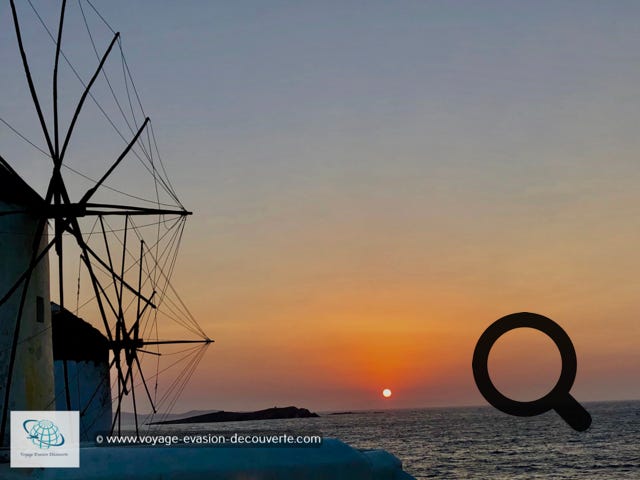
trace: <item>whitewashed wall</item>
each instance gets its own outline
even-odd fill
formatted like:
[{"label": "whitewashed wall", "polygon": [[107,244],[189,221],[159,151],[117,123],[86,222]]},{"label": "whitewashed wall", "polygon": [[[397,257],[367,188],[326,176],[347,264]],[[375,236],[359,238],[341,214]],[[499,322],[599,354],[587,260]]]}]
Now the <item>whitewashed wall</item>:
[{"label": "whitewashed wall", "polygon": [[[94,441],[97,433],[103,434],[111,430],[112,406],[110,391],[109,367],[107,362],[96,362],[92,360],[83,361],[67,360],[67,367],[71,405],[70,410],[77,410],[81,412],[80,423],[80,429],[81,441]],[[54,364],[55,374],[56,410],[67,410],[64,382],[64,369],[63,360],[55,360]]]},{"label": "whitewashed wall", "polygon": [[[34,271],[30,281],[20,327],[20,333],[10,394],[9,406],[11,410],[49,410],[55,407],[49,287],[49,260],[45,256]],[[0,297],[4,295],[29,265],[38,219],[34,216],[22,213],[0,216]],[[7,302],[0,307],[0,409],[3,408],[11,348],[22,290],[21,286]],[[0,212],[23,210],[23,207],[0,201]],[[44,247],[48,240],[46,227],[45,233],[41,239],[40,248]]]}]

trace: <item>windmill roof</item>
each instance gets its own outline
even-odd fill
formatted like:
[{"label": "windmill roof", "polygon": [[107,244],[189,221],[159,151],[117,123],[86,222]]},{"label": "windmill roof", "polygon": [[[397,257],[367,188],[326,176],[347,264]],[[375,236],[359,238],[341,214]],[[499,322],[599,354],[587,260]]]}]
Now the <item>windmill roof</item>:
[{"label": "windmill roof", "polygon": [[108,354],[109,348],[107,338],[99,331],[90,324],[58,305],[52,302],[51,306],[52,314],[52,328],[53,354],[54,360],[64,360],[108,362]]},{"label": "windmill roof", "polygon": [[41,205],[44,201],[41,196],[26,183],[5,160],[0,157],[0,201],[22,206],[36,206]]}]

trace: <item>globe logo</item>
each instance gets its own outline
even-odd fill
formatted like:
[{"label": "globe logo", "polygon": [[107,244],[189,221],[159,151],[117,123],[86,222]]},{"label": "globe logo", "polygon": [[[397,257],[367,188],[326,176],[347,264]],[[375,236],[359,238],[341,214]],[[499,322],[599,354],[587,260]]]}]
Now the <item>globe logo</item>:
[{"label": "globe logo", "polygon": [[29,419],[23,422],[23,427],[28,436],[27,438],[31,440],[33,444],[42,449],[47,449],[51,447],[57,447],[63,445],[65,440],[56,424],[49,420],[39,420]]}]

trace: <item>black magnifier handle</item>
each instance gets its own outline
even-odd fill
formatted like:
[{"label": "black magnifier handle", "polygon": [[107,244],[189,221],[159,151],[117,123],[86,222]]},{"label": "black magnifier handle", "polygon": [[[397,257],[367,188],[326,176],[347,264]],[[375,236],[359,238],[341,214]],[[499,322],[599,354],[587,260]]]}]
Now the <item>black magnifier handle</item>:
[{"label": "black magnifier handle", "polygon": [[590,415],[579,402],[568,393],[558,400],[554,404],[553,408],[563,420],[568,423],[571,427],[577,431],[584,431],[588,429],[591,424],[592,420]]}]

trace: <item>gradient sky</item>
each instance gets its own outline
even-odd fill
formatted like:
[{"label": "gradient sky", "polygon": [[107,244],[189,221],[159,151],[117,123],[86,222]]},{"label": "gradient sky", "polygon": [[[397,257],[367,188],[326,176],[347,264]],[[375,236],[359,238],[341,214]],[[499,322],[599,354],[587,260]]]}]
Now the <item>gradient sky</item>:
[{"label": "gradient sky", "polygon": [[[122,34],[127,58],[155,128],[170,177],[184,204],[195,212],[187,227],[174,284],[205,329],[215,340],[176,409],[248,409],[292,404],[318,410],[485,404],[472,379],[471,358],[477,338],[492,321],[512,312],[530,311],[549,316],[562,325],[573,340],[578,356],[578,373],[572,394],[581,401],[640,398],[640,221],[640,3],[633,1],[474,2],[418,1],[287,2],[93,1],[103,14]],[[508,333],[497,343],[489,364],[496,384],[515,397],[529,400],[548,391],[559,374],[560,358],[551,341],[533,330]],[[0,60],[15,67],[1,73],[0,115],[24,126],[36,123],[33,111],[18,106],[25,91],[7,5],[0,7]],[[43,185],[42,158],[24,156],[5,127],[0,125],[3,157],[26,158],[16,168],[35,185]],[[75,151],[102,166],[91,149],[100,150],[100,131],[86,131],[92,143]],[[395,396],[385,401],[379,392],[390,387]],[[56,11],[44,3],[41,8],[55,20]]]}]

